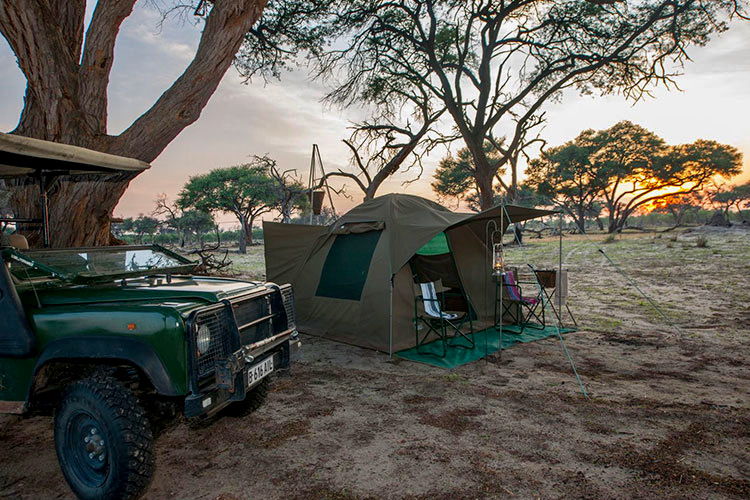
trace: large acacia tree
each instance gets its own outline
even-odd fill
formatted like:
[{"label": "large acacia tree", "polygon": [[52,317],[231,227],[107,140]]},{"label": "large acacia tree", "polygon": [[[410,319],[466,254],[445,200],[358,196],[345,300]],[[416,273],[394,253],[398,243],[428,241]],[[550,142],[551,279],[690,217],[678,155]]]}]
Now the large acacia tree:
[{"label": "large acacia tree", "polygon": [[527,171],[529,185],[539,190],[558,205],[566,209],[583,228],[583,219],[595,202],[600,202],[608,215],[608,229],[610,233],[620,231],[625,227],[628,217],[643,207],[652,206],[663,200],[698,192],[718,177],[730,178],[741,171],[742,155],[736,148],[710,140],[700,139],[691,144],[668,145],[659,136],[643,127],[628,121],[622,121],[605,130],[597,131],[585,130],[573,141],[557,148],[552,148],[531,162]]},{"label": "large acacia tree", "polygon": [[[297,47],[313,51],[325,34],[311,25],[324,9],[318,0],[193,0],[186,2],[164,2],[165,14],[179,11],[190,16],[194,13],[201,22],[202,32],[195,55],[184,71],[153,105],[119,135],[109,135],[107,128],[108,86],[114,59],[115,45],[121,24],[132,12],[136,0],[97,0],[90,23],[84,33],[87,0],[15,0],[0,2],[0,32],[9,44],[27,81],[24,105],[18,124],[11,133],[85,147],[104,152],[136,158],[148,162],[153,161],[182,130],[197,120],[242,46],[245,63],[237,68],[248,78],[256,74],[275,75],[290,61],[295,60]],[[133,177],[129,174],[100,178],[79,177],[79,182],[58,182],[51,194],[51,222],[54,232],[54,244],[61,246],[101,245],[109,243],[111,213]],[[35,186],[15,185],[11,208],[19,215],[38,216],[38,195]]]},{"label": "large acacia tree", "polygon": [[[535,123],[540,123],[543,104],[571,87],[583,92],[622,93],[636,99],[660,83],[670,84],[674,75],[671,70],[686,60],[690,45],[704,45],[713,33],[726,30],[726,19],[741,7],[735,1],[665,0],[640,0],[621,2],[602,0],[547,1],[543,0],[401,0],[351,0],[340,3],[338,22],[341,32],[347,33],[346,45],[332,52],[323,67],[343,73],[334,96],[345,99],[356,94],[372,74],[380,74],[429,91],[437,107],[445,108],[474,159],[476,181],[483,209],[492,205],[497,169],[517,157]],[[494,143],[503,160],[499,165],[488,157],[484,146],[486,139]]]},{"label": "large acacia tree", "polygon": [[[118,136],[107,133],[107,92],[117,36],[122,22],[131,14],[136,0],[98,0],[88,28],[84,34],[85,0],[52,1],[46,0],[19,0],[0,3],[0,31],[9,44],[27,81],[24,105],[18,125],[11,133],[79,146],[152,162],[185,127],[196,121],[230,65],[246,34],[259,18],[266,0],[221,0],[213,3],[206,16],[200,41],[194,57],[183,73],[158,99],[152,106]],[[51,197],[51,219],[55,245],[100,245],[109,243],[111,213],[131,180],[130,174],[97,179],[78,179],[85,182],[60,182]],[[14,212],[28,216],[37,213],[37,195],[33,185],[17,189],[13,202]]]},{"label": "large acacia tree", "polygon": [[530,161],[526,173],[526,183],[573,219],[580,230],[585,233],[585,219],[593,214],[598,215],[600,193],[606,186],[607,179],[603,176],[598,176],[596,170],[592,167],[590,158],[593,147],[584,140],[595,132],[586,130],[578,139],[559,146],[547,149],[539,157]]},{"label": "large acacia tree", "polygon": [[710,140],[699,139],[693,143],[671,146],[666,146],[661,138],[639,126],[626,121],[598,133],[591,139],[595,149],[591,158],[599,179],[604,179],[606,186],[602,191],[603,204],[608,213],[608,232],[622,231],[628,217],[640,208],[666,198],[693,193],[703,188],[715,177],[729,178],[741,172],[742,155],[735,147]]},{"label": "large acacia tree", "polygon": [[252,245],[252,230],[255,219],[268,212],[278,203],[275,182],[269,174],[267,166],[262,164],[245,164],[224,168],[214,169],[207,173],[190,177],[179,195],[177,205],[184,210],[190,208],[214,214],[223,212],[233,214],[240,224],[239,253],[246,253],[247,245]]}]

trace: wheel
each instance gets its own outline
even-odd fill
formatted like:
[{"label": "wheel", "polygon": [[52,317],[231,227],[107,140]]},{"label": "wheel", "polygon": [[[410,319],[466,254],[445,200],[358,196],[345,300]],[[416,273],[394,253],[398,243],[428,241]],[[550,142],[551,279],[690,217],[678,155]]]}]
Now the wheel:
[{"label": "wheel", "polygon": [[55,444],[59,462],[64,476],[74,493],[82,500],[107,499],[115,500],[136,499],[142,494],[151,481],[154,469],[153,437],[144,411],[132,393],[112,376],[95,376],[72,383],[64,391],[55,415],[54,428]]},{"label": "wheel", "polygon": [[235,417],[243,417],[248,415],[260,408],[266,399],[269,392],[270,385],[270,381],[268,377],[263,379],[247,393],[245,399],[241,401],[234,402],[226,408],[226,414]]}]

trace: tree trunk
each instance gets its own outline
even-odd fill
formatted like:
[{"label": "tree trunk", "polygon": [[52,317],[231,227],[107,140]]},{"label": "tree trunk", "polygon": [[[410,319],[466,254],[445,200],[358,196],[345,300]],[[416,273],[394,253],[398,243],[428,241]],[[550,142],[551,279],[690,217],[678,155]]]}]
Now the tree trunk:
[{"label": "tree trunk", "polygon": [[508,188],[507,196],[509,203],[514,204],[518,203],[519,199],[518,182],[518,176],[517,165],[518,157],[516,156],[512,156],[509,161],[511,170],[511,182]]},{"label": "tree trunk", "polygon": [[[106,245],[110,244],[110,232],[111,214],[133,176],[127,175],[113,176],[77,176],[63,180],[59,179],[51,184],[49,191],[49,209],[51,242],[53,247],[72,247]],[[18,217],[41,218],[40,191],[37,184],[24,185],[16,182],[11,204],[14,214]],[[41,239],[38,226],[23,226],[18,229],[29,236],[30,244],[34,246],[41,246]]]},{"label": "tree trunk", "polygon": [[[136,158],[148,162],[152,162],[184,128],[196,121],[230,65],[245,35],[260,16],[267,0],[224,0],[212,3],[194,59],[183,73],[152,107],[119,136],[109,136],[106,132],[107,104],[106,91],[113,62],[115,41],[122,21],[131,13],[135,0],[98,0],[85,39],[83,31],[86,2],[81,0],[49,2],[27,0],[3,2],[0,8],[0,31],[10,45],[27,80],[25,103],[15,134],[84,147],[108,153]],[[111,242],[110,227],[112,211],[135,175],[129,174],[102,177],[79,184],[65,181],[55,183],[50,191],[50,210],[53,247],[106,245]],[[38,217],[40,213],[38,188],[15,181],[12,207],[17,217]],[[23,231],[28,233],[33,244],[40,245],[38,228],[24,227]]]},{"label": "tree trunk", "polygon": [[246,218],[243,216],[239,217],[240,225],[240,234],[238,243],[239,247],[239,251],[242,255],[247,253],[247,243],[248,239],[247,230],[247,225]]},{"label": "tree trunk", "polygon": [[581,234],[585,234],[585,216],[579,213],[574,217],[576,225],[578,230]]},{"label": "tree trunk", "polygon": [[497,169],[492,169],[484,149],[484,136],[477,140],[474,138],[469,138],[464,135],[464,141],[471,154],[474,165],[474,175],[479,196],[480,206],[480,210],[486,210],[494,207],[494,199],[493,182]]},{"label": "tree trunk", "polygon": [[607,232],[611,234],[611,233],[616,232],[615,231],[617,227],[617,220],[614,214],[614,210],[611,208],[609,208],[608,223],[608,225]]},{"label": "tree trunk", "polygon": [[516,223],[515,225],[514,223],[514,235],[516,242],[520,245],[524,244],[523,243],[523,231],[520,224]]},{"label": "tree trunk", "polygon": [[585,210],[581,204],[575,204],[575,213],[573,214],[573,218],[579,231],[583,234],[585,234]]},{"label": "tree trunk", "polygon": [[282,192],[281,201],[281,209],[282,223],[287,223],[287,224],[291,222],[291,214],[293,207],[294,195],[291,193]]},{"label": "tree trunk", "polygon": [[483,211],[492,208],[494,205],[494,194],[492,186],[494,175],[488,172],[481,174],[478,168],[475,176],[479,193],[480,203],[480,209]]},{"label": "tree trunk", "polygon": [[245,227],[246,241],[248,246],[252,246],[254,244],[252,231],[255,217],[251,216],[248,221],[246,228]]}]

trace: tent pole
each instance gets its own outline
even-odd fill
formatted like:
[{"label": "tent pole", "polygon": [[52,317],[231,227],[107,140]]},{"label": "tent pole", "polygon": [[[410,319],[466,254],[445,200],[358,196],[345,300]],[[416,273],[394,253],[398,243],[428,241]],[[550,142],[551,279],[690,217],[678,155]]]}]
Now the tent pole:
[{"label": "tent pole", "polygon": [[[498,350],[499,356],[499,360],[502,361],[503,326],[503,308],[504,288],[502,284],[503,277],[502,275],[497,278],[501,280],[500,291],[500,306],[501,312],[500,317],[499,340],[499,346]],[[504,199],[501,206],[500,229],[500,243],[503,254],[504,254],[503,242],[504,238],[504,216],[507,216],[507,212],[505,209]],[[506,273],[504,267],[501,272]],[[497,284],[495,284],[496,288]]]},{"label": "tent pole", "polygon": [[393,299],[394,277],[391,270],[390,288],[389,293],[389,356],[392,360],[393,354],[393,344],[392,340],[393,330],[393,310],[392,303]]},{"label": "tent pole", "polygon": [[315,152],[317,145],[313,144],[310,167],[309,180],[309,185],[310,217],[310,225],[314,224],[313,223],[313,218],[314,214],[313,207],[313,201],[314,197],[313,192],[314,174],[315,160]]},{"label": "tent pole", "polygon": [[[497,325],[494,323],[496,320],[497,296],[497,285],[493,280],[495,290],[491,300],[490,295],[490,288],[488,275],[492,276],[494,269],[494,236],[498,231],[496,222],[491,219],[486,223],[485,230],[485,258],[488,265],[487,272],[484,273],[484,283],[485,307],[489,309],[489,305],[494,299],[493,307],[493,328],[497,329]],[[484,358],[486,363],[488,360],[488,344],[487,340],[488,334],[484,334],[485,354]],[[502,312],[502,304],[501,309]]]},{"label": "tent pole", "polygon": [[322,162],[322,158],[320,154],[319,147],[316,145],[314,145],[315,149],[317,152],[318,163],[320,167],[321,173],[321,177],[322,181],[325,186],[328,195],[332,210],[334,219],[336,217],[336,213],[333,200],[331,193],[331,189],[327,181],[326,173]]},{"label": "tent pole", "polygon": [[562,318],[563,312],[561,308],[562,304],[562,294],[560,288],[561,283],[562,285],[562,233],[563,223],[562,210],[559,214],[559,257],[558,268],[557,285],[558,313],[560,317],[560,325],[562,328]]}]

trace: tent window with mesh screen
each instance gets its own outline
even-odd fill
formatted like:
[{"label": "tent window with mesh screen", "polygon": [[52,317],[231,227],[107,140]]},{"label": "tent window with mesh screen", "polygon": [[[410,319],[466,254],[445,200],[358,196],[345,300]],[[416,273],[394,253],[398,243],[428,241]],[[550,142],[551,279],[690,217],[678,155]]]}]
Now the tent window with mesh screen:
[{"label": "tent window with mesh screen", "polygon": [[329,251],[322,269],[321,275],[315,296],[359,301],[367,278],[371,261],[382,231],[370,231],[362,233],[337,234]]}]

